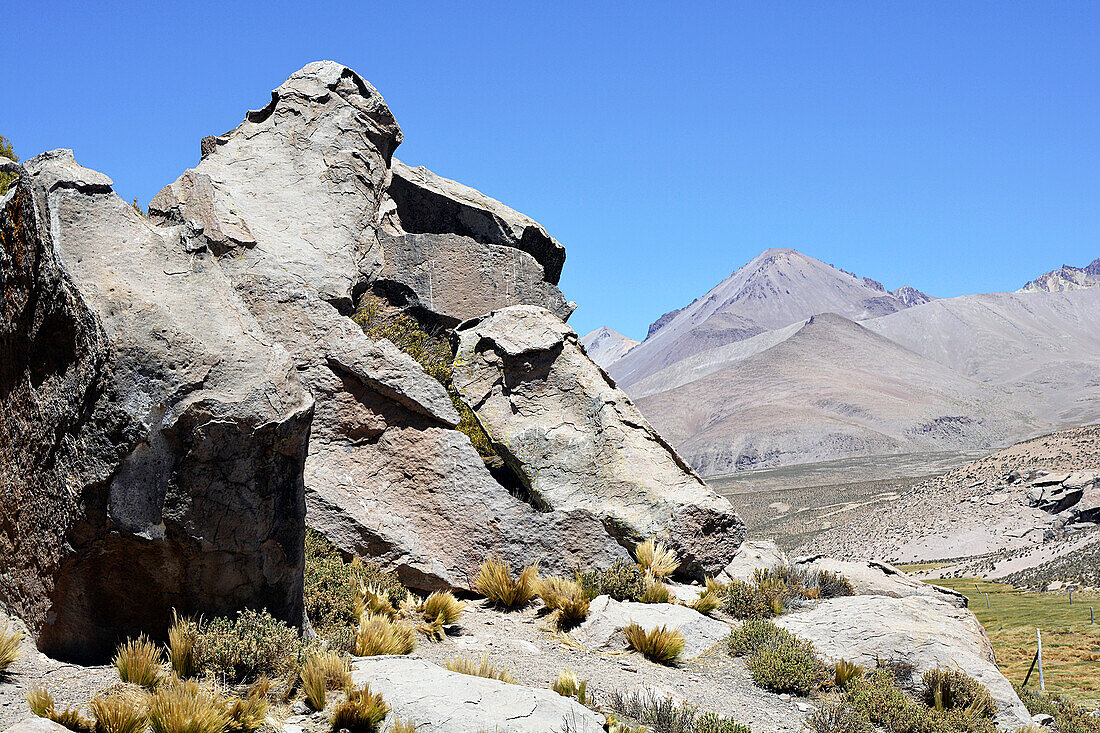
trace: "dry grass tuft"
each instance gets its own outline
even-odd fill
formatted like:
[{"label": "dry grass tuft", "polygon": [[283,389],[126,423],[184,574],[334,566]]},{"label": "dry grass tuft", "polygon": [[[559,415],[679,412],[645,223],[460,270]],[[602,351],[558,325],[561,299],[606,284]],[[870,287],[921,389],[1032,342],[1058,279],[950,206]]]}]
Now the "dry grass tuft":
[{"label": "dry grass tuft", "polygon": [[416,733],[415,725],[411,721],[403,720],[396,720],[390,729],[389,733]]},{"label": "dry grass tuft", "polygon": [[81,713],[79,708],[66,708],[61,711],[57,708],[51,695],[44,687],[39,686],[27,691],[26,699],[33,715],[50,720],[78,733],[88,733],[94,729],[94,723]]},{"label": "dry grass tuft", "polygon": [[369,585],[361,581],[354,601],[354,611],[357,617],[367,614],[379,614],[388,616],[392,618],[396,615],[396,611],[385,589],[379,586]]},{"label": "dry grass tuft", "polygon": [[331,689],[346,689],[351,687],[352,681],[349,660],[333,651],[314,654],[307,658],[300,672],[300,678],[307,702],[314,710],[324,710],[326,703],[326,690]]},{"label": "dry grass tuft", "polygon": [[575,672],[570,669],[565,669],[560,673],[558,678],[552,686],[553,691],[562,696],[571,698],[575,697],[582,705],[586,705],[588,700],[587,691],[587,680],[579,680]]},{"label": "dry grass tuft", "polygon": [[160,686],[153,696],[149,714],[149,724],[154,733],[224,733],[230,721],[231,717],[223,701],[216,693],[203,689],[196,681],[174,681]]},{"label": "dry grass tuft", "polygon": [[656,543],[651,539],[636,547],[635,553],[637,562],[641,569],[657,578],[664,578],[669,576],[679,568],[680,562],[674,552],[666,548],[660,543]]},{"label": "dry grass tuft", "polygon": [[5,620],[0,626],[0,676],[21,657],[20,645],[23,639],[23,633],[9,620]]},{"label": "dry grass tuft", "polygon": [[370,691],[369,683],[359,690],[351,689],[347,691],[346,699],[338,705],[333,714],[331,722],[331,727],[334,732],[345,729],[353,733],[374,733],[389,711],[389,707],[384,701],[381,695]]},{"label": "dry grass tuft", "polygon": [[695,600],[690,605],[690,607],[702,614],[709,614],[716,610],[721,604],[719,597],[713,592],[708,590],[699,594]]},{"label": "dry grass tuft", "polygon": [[443,639],[443,627],[456,623],[466,607],[466,603],[460,602],[450,591],[437,591],[432,593],[423,601],[417,604],[417,610],[427,622],[421,626],[420,630],[432,638]]},{"label": "dry grass tuft", "polygon": [[267,693],[271,683],[265,679],[254,684],[249,690],[245,697],[237,697],[226,700],[225,709],[229,717],[227,733],[252,733],[260,729],[265,723],[269,707]]},{"label": "dry grass tuft", "polygon": [[647,634],[643,628],[634,622],[623,628],[623,632],[629,647],[641,653],[652,661],[662,664],[671,665],[675,663],[682,653],[684,648],[684,638],[678,630],[670,630],[663,626],[654,628]]},{"label": "dry grass tuft", "polygon": [[863,667],[847,660],[842,659],[835,665],[834,672],[834,682],[837,687],[845,688],[851,680],[859,678],[863,676],[865,671]]},{"label": "dry grass tuft", "polygon": [[539,581],[538,588],[538,594],[547,608],[558,613],[558,627],[565,629],[575,626],[585,619],[589,612],[590,600],[582,587],[576,582],[557,576],[550,576]]},{"label": "dry grass tuft", "polygon": [[446,669],[463,674],[498,680],[510,684],[515,684],[515,680],[509,671],[495,668],[491,663],[486,655],[479,660],[475,660],[469,657],[452,657],[445,662]]},{"label": "dry grass tuft", "polygon": [[135,684],[151,689],[155,687],[162,678],[161,657],[160,649],[145,636],[141,635],[135,640],[130,640],[120,646],[113,661],[119,673],[120,679],[124,682]]},{"label": "dry grass tuft", "polygon": [[482,563],[474,584],[476,590],[497,605],[506,608],[514,608],[524,606],[536,596],[539,583],[537,566],[529,566],[522,569],[518,579],[513,579],[509,567],[496,557],[490,556]]},{"label": "dry grass tuft", "polygon": [[194,659],[194,648],[198,633],[197,623],[193,619],[179,617],[173,609],[173,623],[168,632],[169,643],[168,648],[168,655],[171,668],[178,678],[185,679],[192,676],[195,670]]},{"label": "dry grass tuft", "polygon": [[672,600],[672,595],[668,586],[651,576],[646,574],[644,590],[637,600],[642,603],[670,603]]},{"label": "dry grass tuft", "polygon": [[403,622],[398,622],[383,614],[365,614],[360,619],[355,638],[355,655],[360,656],[389,655],[401,655],[411,653],[415,647],[415,629]]},{"label": "dry grass tuft", "polygon": [[135,691],[131,688],[114,691],[94,697],[89,704],[95,719],[94,729],[96,733],[143,733],[148,725],[150,705],[149,695]]}]

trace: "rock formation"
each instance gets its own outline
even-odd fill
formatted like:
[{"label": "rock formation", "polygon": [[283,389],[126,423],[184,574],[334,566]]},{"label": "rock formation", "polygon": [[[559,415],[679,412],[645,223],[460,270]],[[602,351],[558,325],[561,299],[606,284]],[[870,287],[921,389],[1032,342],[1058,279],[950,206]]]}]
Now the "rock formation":
[{"label": "rock formation", "polygon": [[180,248],[176,229],[157,230],[112,191],[110,178],[77,165],[70,151],[60,150],[33,158],[3,201],[0,217],[0,283],[3,291],[0,340],[0,601],[26,620],[42,651],[67,659],[100,658],[128,634],[164,634],[174,607],[186,614],[225,614],[241,607],[265,608],[292,624],[302,620],[303,471],[312,406],[284,346],[265,340],[262,330],[215,265]]},{"label": "rock formation", "polygon": [[644,419],[627,396],[585,354],[574,331],[543,308],[516,305],[464,323],[458,327],[455,384],[521,481],[531,503],[542,510],[572,511],[586,508],[598,514],[610,534],[631,545],[651,536],[669,541],[685,563],[683,570],[693,575],[718,574],[726,565],[743,539],[744,527],[726,499],[716,496]]}]

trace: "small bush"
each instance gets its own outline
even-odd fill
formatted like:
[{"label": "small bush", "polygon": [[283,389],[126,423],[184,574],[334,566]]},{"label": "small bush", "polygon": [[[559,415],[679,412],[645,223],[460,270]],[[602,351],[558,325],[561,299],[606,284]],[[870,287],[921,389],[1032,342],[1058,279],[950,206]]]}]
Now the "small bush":
[{"label": "small bush", "polygon": [[[679,704],[671,698],[657,698],[650,694],[636,692],[627,694],[612,691],[604,701],[612,712],[608,717],[611,733],[644,733],[649,730],[655,733],[752,733],[748,727],[712,712],[701,712],[694,706]],[[641,728],[629,726],[616,719],[617,714],[643,724]]]},{"label": "small bush", "polygon": [[724,717],[712,712],[705,712],[697,716],[694,722],[694,733],[751,733],[750,728],[731,719]]},{"label": "small bush", "polygon": [[834,666],[834,684],[838,687],[845,688],[851,680],[862,677],[864,673],[864,668],[847,660],[842,659]]},{"label": "small bush", "polygon": [[908,685],[916,671],[916,665],[903,657],[892,657],[886,659],[876,658],[876,669],[884,670],[890,674],[898,684],[903,686]]},{"label": "small bush", "polygon": [[867,715],[871,723],[882,727],[892,732],[933,733],[928,709],[920,706],[899,688],[893,676],[887,670],[879,669],[862,678],[852,680],[849,684],[847,696],[851,703]]},{"label": "small bush", "polygon": [[684,638],[678,630],[671,630],[664,626],[654,628],[648,634],[639,624],[632,623],[622,629],[627,642],[628,646],[653,661],[661,664],[672,665],[678,660],[684,649]]},{"label": "small bush", "polygon": [[452,657],[446,661],[445,666],[450,671],[468,675],[492,679],[511,684],[515,684],[515,679],[509,671],[497,668],[491,664],[487,655],[476,661],[468,657]]},{"label": "small bush", "polygon": [[57,709],[51,694],[43,687],[39,686],[27,691],[26,698],[29,707],[34,715],[53,721],[76,733],[88,733],[94,729],[94,723],[82,714],[78,708]]},{"label": "small bush", "polygon": [[124,689],[95,696],[89,704],[95,720],[94,729],[96,733],[143,733],[148,725],[150,700],[147,695]]},{"label": "small bush", "polygon": [[365,614],[360,619],[355,638],[355,655],[360,656],[391,655],[402,655],[411,653],[415,647],[416,642],[415,629],[406,623],[397,621],[381,614]]},{"label": "small bush", "polygon": [[645,591],[646,574],[636,565],[620,559],[607,569],[593,570],[578,574],[577,581],[590,599],[602,595],[607,595],[618,601],[637,601]]},{"label": "small bush", "polygon": [[5,619],[0,626],[0,676],[20,658],[21,654],[20,646],[23,639],[23,633],[9,620]]},{"label": "small bush", "polygon": [[538,593],[545,606],[549,609],[558,613],[558,627],[567,629],[577,625],[587,617],[590,606],[590,599],[578,583],[558,576],[550,576],[540,580]]},{"label": "small bush", "polygon": [[168,652],[170,666],[178,678],[183,679],[190,677],[194,674],[194,647],[198,634],[198,625],[194,620],[179,617],[173,610],[173,623],[168,632],[169,641]]},{"label": "small bush", "polygon": [[805,695],[817,688],[827,679],[828,673],[820,659],[816,655],[811,643],[799,639],[789,638],[785,640],[769,643],[753,652],[748,658],[746,664],[755,684],[772,692]]},{"label": "small bush", "polygon": [[818,594],[820,598],[830,598],[855,595],[855,589],[851,582],[842,574],[825,570],[821,570],[816,575],[815,579],[818,590]]},{"label": "small bush", "polygon": [[160,649],[142,634],[137,640],[130,640],[119,647],[113,662],[118,671],[121,681],[139,685],[150,689],[156,686],[162,677]]},{"label": "small bush", "polygon": [[193,655],[196,672],[212,674],[231,682],[253,680],[261,676],[282,677],[294,671],[302,644],[296,630],[279,621],[266,612],[241,610],[235,619],[217,618],[199,624],[194,643]]},{"label": "small bush", "polygon": [[376,693],[371,693],[369,683],[361,689],[349,689],[344,700],[337,707],[334,711],[331,722],[331,730],[336,731],[345,729],[353,733],[374,733],[389,712],[389,707],[384,701],[381,695]]},{"label": "small bush", "polygon": [[587,692],[587,680],[579,680],[575,672],[570,669],[565,669],[559,675],[552,688],[556,693],[564,697],[575,698],[583,705],[587,705],[588,701]]},{"label": "small bush", "polygon": [[1095,715],[1082,705],[1056,695],[1050,695],[1033,690],[1017,687],[1016,691],[1029,713],[1033,715],[1044,714],[1053,717],[1061,733],[1100,733],[1100,716]]},{"label": "small bush", "polygon": [[[0,154],[14,161],[18,162],[19,160],[10,141],[5,137],[0,134]],[[0,196],[5,195],[11,184],[15,179],[17,175],[10,173],[0,173]]]},{"label": "small bush", "polygon": [[753,653],[768,645],[790,641],[792,638],[789,632],[769,621],[755,620],[746,620],[740,627],[732,631],[727,640],[728,652],[734,656],[742,656]]},{"label": "small bush", "polygon": [[514,608],[524,606],[537,595],[538,585],[538,572],[536,567],[530,566],[523,568],[517,580],[513,578],[507,564],[491,555],[482,563],[474,584],[476,590],[496,605],[505,608]]},{"label": "small bush", "polygon": [[754,587],[742,581],[734,580],[723,588],[723,610],[736,619],[758,619],[767,617],[768,609],[762,598]]},{"label": "small bush", "polygon": [[153,696],[149,712],[149,725],[155,733],[223,733],[229,724],[230,715],[225,708],[224,701],[215,693],[203,689],[197,682],[188,680],[161,685]]},{"label": "small bush", "polygon": [[816,709],[807,716],[806,722],[810,729],[818,733],[873,733],[874,729],[865,712],[850,704],[841,703],[839,704],[828,704]]},{"label": "small bush", "polygon": [[638,566],[644,571],[656,578],[665,578],[671,575],[679,568],[680,563],[675,553],[667,549],[663,545],[649,540],[636,547],[635,552]]},{"label": "small bush", "polygon": [[924,673],[922,677],[922,690],[924,703],[941,711],[958,709],[965,710],[975,715],[987,717],[992,716],[995,710],[995,704],[988,690],[975,680],[959,670],[942,667],[938,667]]},{"label": "small bush", "polygon": [[647,576],[646,578],[644,591],[638,599],[639,602],[646,603],[670,603],[672,599],[672,595],[668,586],[652,577]]}]

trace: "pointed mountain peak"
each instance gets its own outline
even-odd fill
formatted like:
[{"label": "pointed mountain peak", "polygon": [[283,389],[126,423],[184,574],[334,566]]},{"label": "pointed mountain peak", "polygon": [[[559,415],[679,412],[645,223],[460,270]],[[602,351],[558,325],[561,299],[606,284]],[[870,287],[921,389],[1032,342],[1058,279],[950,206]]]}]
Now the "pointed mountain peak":
[{"label": "pointed mountain peak", "polygon": [[1059,292],[1100,286],[1100,257],[1085,267],[1077,267],[1069,265],[1064,265],[1060,268],[1044,274],[1024,285],[1018,292]]}]

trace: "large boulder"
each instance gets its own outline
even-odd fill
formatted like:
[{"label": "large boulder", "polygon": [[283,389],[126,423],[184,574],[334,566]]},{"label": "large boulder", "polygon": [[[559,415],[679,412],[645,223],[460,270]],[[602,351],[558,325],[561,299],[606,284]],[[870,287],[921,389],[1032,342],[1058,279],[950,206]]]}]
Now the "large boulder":
[{"label": "large boulder", "polygon": [[439,176],[423,167],[410,167],[394,159],[387,200],[383,203],[380,238],[386,264],[371,286],[429,321],[450,328],[465,320],[510,305],[527,304],[545,307],[565,321],[576,306],[566,301],[557,287],[566,250],[533,220],[467,186]]},{"label": "large boulder", "polygon": [[[565,730],[581,733],[598,733],[604,730],[604,718],[573,699],[562,696],[549,689],[540,689],[449,671],[425,660],[391,656],[357,658],[352,664],[352,680],[356,687],[369,684],[372,692],[380,693],[391,710],[389,721],[401,720],[411,722],[421,733],[477,733],[488,730],[510,733],[542,733]],[[29,731],[26,733],[53,733],[49,731]]]},{"label": "large boulder", "polygon": [[1001,729],[1015,730],[1030,723],[1031,718],[1009,682],[998,669],[992,647],[981,625],[972,613],[945,600],[925,595],[915,595],[899,598],[876,595],[859,595],[825,600],[774,620],[777,624],[813,643],[817,651],[833,663],[843,659],[873,670],[878,660],[904,659],[915,666],[917,681],[923,672],[942,666],[961,670],[987,687],[997,704],[996,722]]},{"label": "large boulder", "polygon": [[850,581],[856,594],[865,595],[879,595],[901,598],[916,595],[927,596],[943,600],[959,608],[967,608],[968,600],[965,595],[951,589],[922,582],[910,577],[906,573],[887,563],[876,561],[848,561],[817,555],[798,558],[793,562],[793,568],[811,574],[828,572],[841,575]]},{"label": "large boulder", "polygon": [[[586,507],[543,513],[515,497],[494,479],[466,436],[454,429],[460,419],[445,388],[387,341],[372,342],[348,316],[360,293],[406,275],[415,281],[418,266],[378,240],[380,208],[389,195],[391,156],[402,135],[380,94],[352,70],[329,61],[307,65],[274,91],[269,106],[248,115],[237,129],[205,142],[202,161],[157,195],[149,209],[158,220],[183,232],[180,249],[217,269],[232,286],[262,328],[265,342],[284,344],[302,381],[317,401],[305,471],[307,521],[346,552],[372,556],[397,571],[404,582],[419,589],[467,588],[481,558],[491,552],[516,565],[540,561],[547,570],[566,573],[576,566],[605,565],[627,554]],[[519,226],[521,216],[494,202],[481,204],[503,223],[497,239],[537,240],[534,224]],[[470,284],[462,270],[475,261],[457,260],[463,267],[431,269],[435,293],[459,293]],[[412,192],[395,196],[416,211],[405,220],[434,223],[426,232],[460,216],[453,212],[431,220],[425,203],[408,203]],[[487,236],[474,217],[458,217],[471,223],[461,234],[479,247],[508,247],[480,242]],[[560,266],[560,245],[547,239],[532,250]],[[513,247],[514,256],[536,262],[531,254]]]},{"label": "large boulder", "polygon": [[723,582],[734,580],[745,582],[750,582],[758,570],[773,570],[786,566],[788,562],[786,557],[773,540],[746,540],[741,544],[736,553],[724,569],[718,579]]},{"label": "large boulder", "polygon": [[185,614],[225,615],[243,607],[264,608],[293,625],[302,621],[303,471],[312,407],[285,347],[270,341],[214,263],[180,249],[178,230],[153,228],[143,216],[113,193],[110,178],[77,165],[70,150],[58,150],[33,158],[0,205],[0,519],[0,603],[25,620],[41,650],[66,660],[101,660],[122,639],[142,631],[164,638],[174,608]]},{"label": "large boulder", "polygon": [[702,480],[649,425],[631,401],[584,352],[574,331],[548,310],[531,306],[512,306],[460,324],[456,330],[458,346],[455,362],[455,384],[525,489],[529,501],[539,509],[563,511],[586,509],[597,514],[609,533],[630,546],[650,537],[668,541],[684,562],[682,570],[693,576],[715,575],[725,568],[743,539],[745,528],[727,500],[715,494]]},{"label": "large boulder", "polygon": [[729,625],[683,605],[662,603],[619,602],[607,596],[600,596],[592,600],[587,618],[572,634],[574,638],[586,646],[604,650],[621,651],[626,645],[621,630],[632,623],[639,625],[648,633],[654,629],[662,627],[680,632],[685,642],[683,657],[688,659],[696,657],[726,640],[731,630]]}]

